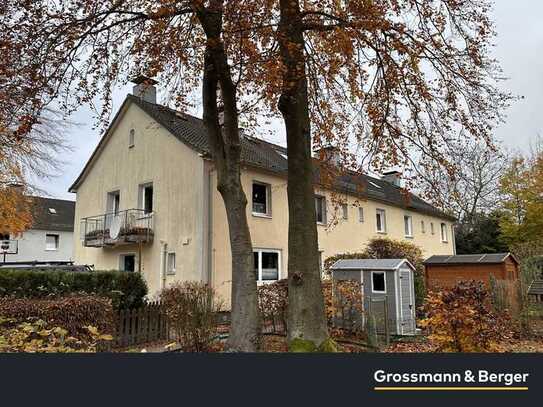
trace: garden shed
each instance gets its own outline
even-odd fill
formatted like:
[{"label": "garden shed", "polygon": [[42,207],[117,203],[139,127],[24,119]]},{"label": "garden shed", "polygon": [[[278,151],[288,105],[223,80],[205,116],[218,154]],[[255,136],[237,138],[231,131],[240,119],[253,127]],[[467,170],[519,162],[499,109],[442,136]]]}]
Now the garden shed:
[{"label": "garden shed", "polygon": [[385,326],[384,321],[388,321],[388,327],[389,333],[399,335],[414,335],[416,329],[414,280],[415,267],[406,259],[341,259],[332,265],[331,269],[333,280],[353,280],[358,281],[362,284],[364,311],[364,315],[375,317],[378,330],[382,331]]},{"label": "garden shed", "polygon": [[453,255],[433,255],[424,262],[426,284],[427,288],[452,287],[462,280],[467,281],[471,280],[482,281],[489,287],[491,275],[497,280],[508,281],[514,281],[518,280],[519,274],[519,263],[515,257],[510,253],[497,253],[495,254]]}]

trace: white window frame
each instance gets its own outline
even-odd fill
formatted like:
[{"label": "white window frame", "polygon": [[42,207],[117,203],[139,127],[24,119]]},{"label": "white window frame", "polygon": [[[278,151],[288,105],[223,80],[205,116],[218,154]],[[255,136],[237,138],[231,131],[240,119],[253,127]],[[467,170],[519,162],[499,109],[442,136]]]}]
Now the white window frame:
[{"label": "white window frame", "polygon": [[[45,251],[58,251],[60,247],[60,235],[55,233],[46,233],[45,240]],[[47,239],[49,236],[53,236],[55,238],[54,243],[55,241],[55,247],[53,248],[49,248]]]},{"label": "white window frame", "polygon": [[426,229],[425,228],[425,224],[424,220],[421,220],[421,224],[420,222],[421,228],[421,233],[425,234]]},{"label": "white window frame", "polygon": [[263,186],[266,188],[266,212],[264,213],[254,211],[253,200],[254,196],[251,190],[251,207],[252,215],[258,217],[272,218],[272,207],[271,202],[272,204],[271,195],[272,191],[271,188],[271,184],[255,180],[253,180],[251,186],[252,189],[255,184]]},{"label": "white window frame", "polygon": [[[386,272],[384,271],[371,271],[371,287],[372,293],[381,294],[386,294],[387,292],[386,276]],[[384,291],[376,291],[374,288],[374,280],[373,278],[374,274],[381,274],[383,275],[384,283]]]},{"label": "white window frame", "polygon": [[359,223],[363,223],[364,221],[364,209],[363,207],[359,207],[358,210]]},{"label": "white window frame", "polygon": [[134,147],[135,145],[135,129],[131,129],[129,130],[128,145],[129,149]]},{"label": "white window frame", "polygon": [[440,228],[441,242],[446,243],[448,243],[448,240],[447,227],[446,223],[442,222],[441,224],[440,222]]},{"label": "white window frame", "polygon": [[344,220],[348,220],[348,205],[347,203],[343,203],[339,206],[341,206],[342,215],[342,219]]},{"label": "white window frame", "polygon": [[[315,195],[315,211],[318,209],[317,208],[317,204],[316,206],[317,199],[322,199],[323,202],[322,207],[322,211],[323,211],[322,215],[323,221],[318,221],[317,219],[317,224],[322,225],[326,225],[327,223],[327,204],[326,197],[322,195]],[[317,218],[317,212],[316,212],[315,212],[315,213]]]},{"label": "white window frame", "polygon": [[[405,237],[409,238],[413,238],[414,234],[413,233],[413,219],[411,215],[405,214],[404,217],[404,231]],[[407,230],[406,231],[406,227],[407,225]],[[407,220],[407,224],[406,223]]]},{"label": "white window frame", "polygon": [[[377,208],[376,211],[376,219],[375,217],[376,223],[376,232],[379,233],[386,234],[387,232],[386,214],[386,210],[385,209]],[[382,229],[378,229],[377,215],[381,215],[381,223]]]},{"label": "white window frame", "polygon": [[138,264],[139,260],[136,252],[123,252],[123,253],[119,253],[119,270],[125,272],[129,272],[131,271],[124,270],[124,258],[127,256],[134,256],[134,271],[132,272],[137,273],[138,271]]},{"label": "white window frame", "polygon": [[[168,252],[167,255],[167,274],[170,275],[175,275],[176,273],[176,252]],[[172,266],[171,262],[172,254],[173,256],[173,268],[170,266]]]},{"label": "white window frame", "polygon": [[[254,248],[252,253],[258,253],[258,259],[257,280],[257,284],[266,284],[273,283],[277,281],[281,280],[282,261],[281,257],[281,250],[276,249],[258,248]],[[274,253],[278,255],[278,276],[277,280],[262,280],[262,253]]]},{"label": "white window frame", "polygon": [[153,210],[150,212],[144,214],[147,215],[151,215],[154,213],[155,209],[155,194],[154,185],[152,181],[148,182],[147,182],[139,184],[139,207],[143,212],[145,209],[145,200],[146,194],[145,192],[147,187],[152,187],[153,189],[153,197],[152,204]]}]

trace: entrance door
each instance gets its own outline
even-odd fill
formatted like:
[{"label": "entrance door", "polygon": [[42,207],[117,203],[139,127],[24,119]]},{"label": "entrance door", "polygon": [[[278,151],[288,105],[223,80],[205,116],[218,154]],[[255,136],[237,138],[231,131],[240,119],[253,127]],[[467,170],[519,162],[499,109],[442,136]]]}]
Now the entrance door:
[{"label": "entrance door", "polygon": [[405,335],[414,334],[416,325],[415,318],[415,304],[413,296],[413,273],[409,270],[400,270],[400,280],[401,302],[400,306],[401,318],[401,333]]}]

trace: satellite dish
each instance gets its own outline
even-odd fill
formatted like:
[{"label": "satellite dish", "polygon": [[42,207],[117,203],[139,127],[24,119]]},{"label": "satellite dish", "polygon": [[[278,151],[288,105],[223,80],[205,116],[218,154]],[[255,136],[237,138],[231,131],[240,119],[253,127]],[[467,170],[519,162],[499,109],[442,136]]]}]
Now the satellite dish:
[{"label": "satellite dish", "polygon": [[119,215],[114,215],[109,229],[109,234],[111,239],[117,239],[120,233],[121,227],[121,216]]}]

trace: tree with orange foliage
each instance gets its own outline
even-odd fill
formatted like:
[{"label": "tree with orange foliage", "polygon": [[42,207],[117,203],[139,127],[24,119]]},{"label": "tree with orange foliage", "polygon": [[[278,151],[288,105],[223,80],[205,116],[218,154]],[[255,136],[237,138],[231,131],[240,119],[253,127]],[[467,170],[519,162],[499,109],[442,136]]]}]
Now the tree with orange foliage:
[{"label": "tree with orange foliage", "polygon": [[[511,100],[511,95],[498,89],[497,83],[501,78],[499,66],[490,56],[491,42],[495,33],[489,15],[491,4],[488,0],[353,0],[347,1],[323,0],[261,0],[263,10],[270,9],[265,26],[273,28],[260,31],[264,44],[276,42],[278,58],[268,61],[266,99],[271,109],[278,107],[285,125],[289,163],[288,186],[289,208],[289,339],[302,338],[318,344],[327,337],[319,280],[317,232],[314,214],[314,167],[310,147],[333,146],[340,154],[339,166],[334,163],[320,163],[320,181],[327,172],[342,174],[341,168],[358,169],[367,166],[378,172],[391,167],[402,168],[411,187],[422,172],[442,167],[451,174],[460,170],[449,157],[452,146],[472,140],[480,141],[489,148],[493,147],[492,130]],[[340,187],[336,177],[325,177],[329,186]]]}]

